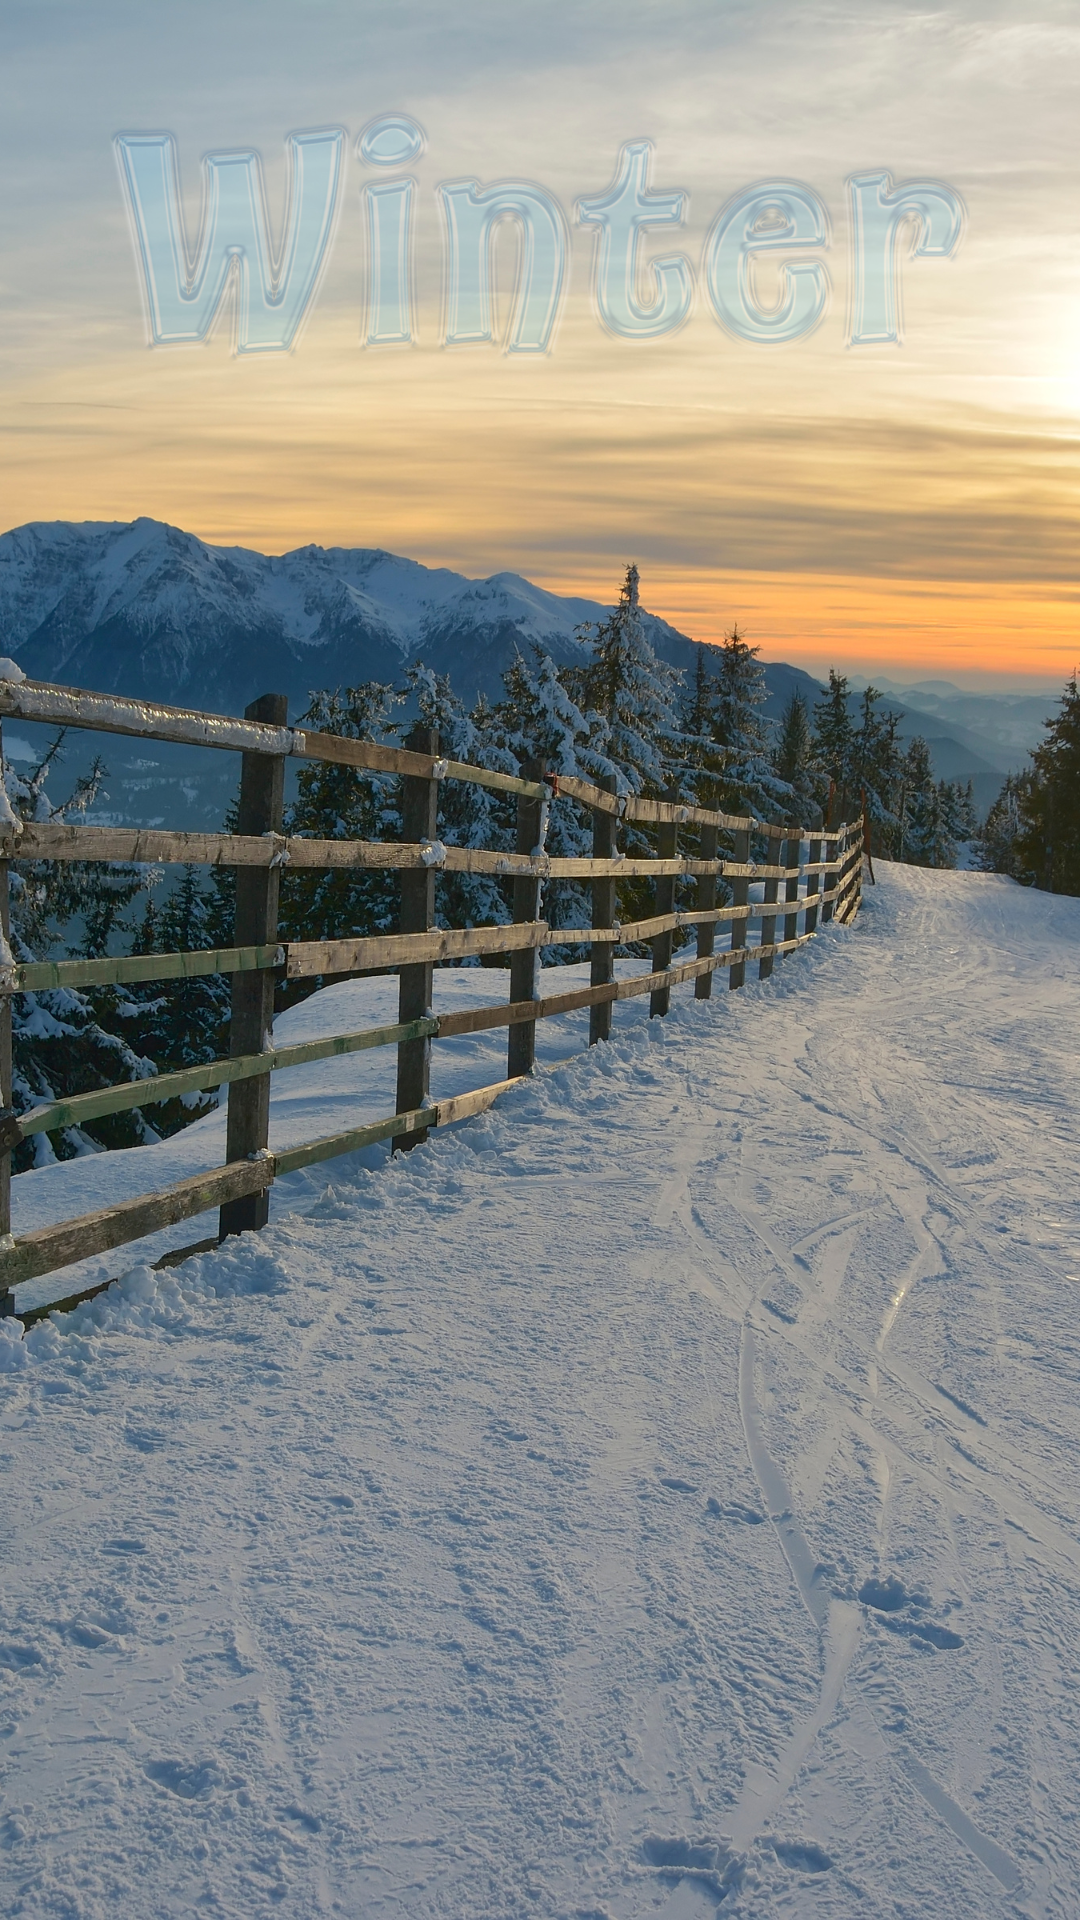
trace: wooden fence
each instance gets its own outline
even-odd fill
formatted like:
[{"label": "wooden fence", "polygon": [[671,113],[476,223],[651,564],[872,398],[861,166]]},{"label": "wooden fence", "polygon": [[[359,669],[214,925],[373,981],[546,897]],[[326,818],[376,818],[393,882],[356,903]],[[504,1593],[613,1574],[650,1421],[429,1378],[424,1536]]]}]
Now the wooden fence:
[{"label": "wooden fence", "polygon": [[[418,727],[402,749],[289,728],[285,696],[263,695],[241,720],[29,681],[0,683],[0,716],[241,752],[237,832],[229,834],[46,824],[0,827],[0,923],[8,940],[8,864],[14,860],[186,863],[232,867],[236,876],[235,945],[226,950],[0,965],[0,1314],[15,1314],[15,1286],[219,1207],[219,1238],[265,1224],[274,1177],[386,1139],[412,1146],[434,1128],[482,1111],[534,1065],[536,1020],[590,1008],[590,1045],[609,1036],[613,1002],[648,992],[651,1016],[667,1013],[672,987],[694,979],[696,998],[709,998],[714,971],[726,968],[730,987],[741,987],[750,963],[766,978],[775,960],[812,938],[820,920],[853,918],[861,899],[863,824],[801,828],[660,800],[622,796],[576,778],[547,776],[535,761],[516,777],[439,757],[437,736]],[[17,1116],[11,1105],[11,996],[25,991],[190,978],[208,974],[232,975],[229,1059],[49,1102]],[[12,1238],[10,1226],[11,1150],[37,1133],[228,1084],[226,1164],[160,1191]],[[268,1148],[270,1075],[286,1067],[387,1045],[398,1047],[396,1113],[280,1153]],[[393,843],[285,837],[282,832],[286,758],[326,761],[401,778],[401,840]],[[399,933],[283,943],[278,940],[278,891],[283,867],[395,870],[402,875]],[[271,1044],[276,980],[394,970],[399,976],[398,1022],[277,1049]],[[516,851],[447,847],[438,839],[438,797],[444,780],[464,781],[517,796]],[[503,1026],[509,1030],[506,1079],[434,1104],[428,1096],[432,1041]],[[435,880],[439,871],[484,874],[512,879],[513,923],[445,931],[435,925]],[[433,969],[438,962],[490,955],[509,957],[509,1002],[439,1015],[433,1011]],[[543,848],[553,793],[592,812],[593,856],[550,858]],[[584,944],[591,948],[590,987],[539,997],[536,976],[539,949]],[[591,882],[591,926],[554,929],[540,917],[542,885],[559,877]],[[654,880],[652,916],[621,926],[616,917],[616,883],[634,877]],[[651,942],[651,971],[615,981],[615,945]],[[656,830],[656,856],[623,856],[616,845],[623,821]],[[696,931],[695,958],[673,959],[675,935],[686,928]],[[697,882],[693,908],[675,907],[676,881],[691,875]],[[719,877],[730,883],[731,904],[716,905]],[[717,929],[728,926],[731,940],[718,952]],[[754,881],[763,882],[763,900],[749,899]]]}]

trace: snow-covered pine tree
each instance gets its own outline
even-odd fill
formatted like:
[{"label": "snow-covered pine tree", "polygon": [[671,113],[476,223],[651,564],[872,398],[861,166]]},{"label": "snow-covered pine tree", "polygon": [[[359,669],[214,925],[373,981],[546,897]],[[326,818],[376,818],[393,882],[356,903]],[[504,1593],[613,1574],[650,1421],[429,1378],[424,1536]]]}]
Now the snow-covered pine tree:
[{"label": "snow-covered pine tree", "polygon": [[682,714],[682,731],[691,737],[704,739],[708,737],[712,715],[714,699],[712,677],[708,668],[705,645],[699,645],[695,658],[694,672],[686,689]]},{"label": "snow-covered pine tree", "polygon": [[[131,1040],[157,1060],[159,1071],[173,1071],[228,1055],[231,990],[230,976],[206,975],[124,989],[130,1004],[141,1011],[131,1018]],[[219,896],[203,885],[198,869],[188,865],[160,908],[151,894],[131,948],[136,953],[192,952],[232,943],[232,926],[223,940],[217,920]],[[218,1104],[217,1093],[195,1093],[144,1109],[159,1136],[170,1136]]]},{"label": "snow-covered pine tree", "polygon": [[718,799],[724,811],[749,812],[769,820],[795,819],[798,814],[797,797],[791,784],[778,773],[771,754],[768,730],[761,711],[768,693],[757,647],[749,645],[735,624],[719,646],[708,649],[714,671],[710,734],[723,753],[723,768]]},{"label": "snow-covered pine tree", "polygon": [[[39,955],[54,953],[61,945],[67,954],[92,959],[107,953],[112,937],[124,930],[126,909],[146,886],[146,868],[130,863],[35,861],[20,864],[12,879],[12,891],[19,896],[20,924],[25,937]],[[61,730],[30,770],[20,773],[5,762],[5,782],[10,804],[21,820],[56,823],[82,817],[98,796],[108,771],[97,757],[86,774],[79,777],[69,797],[59,805],[51,802],[46,784],[62,762],[65,731]]]},{"label": "snow-covered pine tree", "polygon": [[[531,757],[542,759],[550,773],[595,781],[610,771],[610,762],[594,745],[588,722],[574,701],[549,654],[536,645],[530,662],[518,651],[503,677],[505,696],[494,711],[501,740],[518,764]],[[546,850],[555,857],[588,857],[592,850],[592,826],[584,810],[565,797],[553,797],[549,811]],[[591,918],[591,896],[587,883],[555,879],[544,884],[542,910],[550,925],[558,927],[589,926]],[[547,949],[542,957],[551,964],[566,963],[586,957],[588,949]]]},{"label": "snow-covered pine tree", "polygon": [[[683,745],[679,720],[683,674],[658,658],[648,640],[641,614],[639,573],[635,564],[629,564],[616,608],[605,622],[580,628],[577,637],[591,646],[593,655],[584,666],[565,668],[559,677],[586,721],[595,766],[615,779],[616,792],[657,797],[670,790],[680,791],[685,781]],[[618,916],[626,921],[646,916],[652,911],[652,886],[647,880],[626,880],[618,887]],[[649,833],[629,821],[620,834],[625,854],[643,856],[656,851]]]},{"label": "snow-covered pine tree", "polygon": [[[280,923],[284,939],[312,940],[376,934],[397,929],[399,902],[398,879],[394,873],[376,869],[285,869],[281,889]],[[299,768],[296,797],[286,808],[284,828],[289,835],[321,839],[395,839],[401,836],[397,778],[328,762],[310,761]],[[354,740],[377,741],[397,731],[392,716],[404,697],[382,683],[370,682],[351,687],[313,691],[300,725]],[[227,916],[227,902],[223,896],[217,925]],[[321,981],[304,982],[304,991],[312,992]]]},{"label": "snow-covered pine tree", "polygon": [[846,786],[843,797],[847,809],[845,817],[852,819],[865,802],[872,830],[872,843],[882,849],[894,850],[898,819],[897,804],[902,783],[902,756],[895,739],[899,716],[890,711],[877,711],[882,695],[875,687],[868,685],[862,692],[858,727],[853,736]]},{"label": "snow-covered pine tree", "polygon": [[957,795],[958,825],[961,838],[969,841],[977,838],[979,825],[973,785],[973,781],[970,777],[965,784],[958,780],[954,784]]},{"label": "snow-covered pine tree", "polygon": [[593,657],[582,667],[565,669],[559,677],[588,724],[590,742],[598,764],[605,761],[616,778],[619,792],[659,794],[666,790],[680,764],[678,706],[684,675],[657,657],[646,635],[641,614],[638,566],[629,564],[616,608],[605,623],[580,628],[578,637],[592,645]]},{"label": "snow-covered pine tree", "polygon": [[1028,773],[1007,776],[1001,791],[990,808],[978,839],[978,862],[982,870],[1006,875],[1028,885],[1033,884],[1035,876],[1025,859],[1020,844],[1023,827],[1023,805],[1026,799],[1025,787],[1030,778]]},{"label": "snow-covered pine tree", "polygon": [[945,868],[954,867],[956,862],[956,829],[955,796],[948,782],[935,782],[926,741],[917,736],[911,740],[904,758],[905,809],[900,822],[901,845],[900,858],[918,866]]},{"label": "snow-covered pine tree", "polygon": [[[495,712],[482,698],[470,714],[454,693],[449,681],[419,663],[408,670],[407,681],[424,724],[438,732],[440,756],[510,774],[519,773],[518,762],[503,741]],[[445,845],[513,849],[516,803],[509,797],[464,781],[446,780],[439,789],[438,835]],[[438,872],[436,888],[436,917],[438,925],[462,927],[497,924],[509,917],[509,892],[492,876]]]},{"label": "snow-covered pine tree", "polygon": [[[121,1081],[143,1079],[157,1071],[156,1061],[139,1052],[133,1034],[140,1010],[122,988],[90,993],[58,989],[15,995],[12,1008],[13,1103],[17,1113],[63,1096],[92,1091]],[[11,944],[15,961],[25,963],[54,954],[97,954],[120,925],[120,915],[146,881],[143,869],[15,860],[10,868]],[[105,1148],[143,1144],[159,1136],[142,1111],[137,1109],[32,1137],[14,1150],[13,1167],[16,1172]],[[61,821],[85,811],[95,796],[106,770],[97,762],[64,803],[52,804],[45,786],[62,753],[62,734],[26,774],[4,761],[3,782],[10,809],[22,821]]]}]

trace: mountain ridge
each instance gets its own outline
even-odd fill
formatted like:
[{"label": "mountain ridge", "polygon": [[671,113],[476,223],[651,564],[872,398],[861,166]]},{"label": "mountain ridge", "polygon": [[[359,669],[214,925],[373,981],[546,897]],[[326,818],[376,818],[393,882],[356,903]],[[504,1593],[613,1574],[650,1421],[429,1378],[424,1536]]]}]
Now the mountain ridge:
[{"label": "mountain ridge", "polygon": [[[407,666],[419,662],[448,677],[461,699],[499,698],[503,674],[517,650],[541,644],[561,666],[589,658],[582,631],[609,617],[611,606],[586,597],[556,594],[507,569],[479,580],[378,548],[305,545],[275,556],[242,546],[216,546],[167,523],[143,515],[133,521],[31,522],[0,535],[0,647],[36,678],[235,715],[265,690],[285,691],[295,721],[315,690],[374,679],[399,684]],[[925,735],[938,777],[973,779],[978,805],[988,807],[1008,770],[1020,762],[1015,740],[971,725],[978,703],[968,699],[962,715],[916,691],[911,704],[888,697],[900,716],[900,736]],[[766,717],[775,722],[796,690],[812,705],[823,684],[804,670],[784,662],[765,662]],[[659,656],[690,675],[699,644],[662,617],[643,611],[646,634]],[[218,807],[217,781],[198,777],[209,807]],[[72,742],[71,763],[86,757]]]},{"label": "mountain ridge", "polygon": [[[132,522],[35,522],[0,536],[0,628],[4,644],[35,677],[160,699],[185,697],[189,703],[235,712],[250,700],[250,659],[257,650],[261,682],[288,692],[291,707],[305,704],[312,686],[394,679],[414,660],[450,676],[462,698],[495,697],[515,647],[541,643],[561,665],[588,657],[578,630],[607,616],[611,608],[585,597],[556,595],[509,571],[476,580],[375,548],[322,548],[311,543],[277,556],[242,547],[216,547],[185,531],[145,517]],[[685,670],[693,664],[695,643],[657,615],[644,614],[646,630],[657,652]]]}]

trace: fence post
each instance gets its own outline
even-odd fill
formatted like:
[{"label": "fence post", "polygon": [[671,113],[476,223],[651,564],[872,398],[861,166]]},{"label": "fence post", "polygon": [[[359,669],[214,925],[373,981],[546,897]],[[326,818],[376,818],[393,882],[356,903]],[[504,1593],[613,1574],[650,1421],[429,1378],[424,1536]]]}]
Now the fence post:
[{"label": "fence post", "polygon": [[852,901],[855,883],[854,872],[857,863],[861,879],[861,829],[847,822],[844,829],[844,839],[839,880],[840,894],[835,904],[834,915],[842,924],[847,922],[853,915]]},{"label": "fence post", "polygon": [[[510,1003],[537,999],[537,969],[539,965],[539,949],[533,947],[511,953],[510,966]],[[512,1078],[531,1072],[535,1062],[535,1020],[513,1025],[508,1029],[507,1076]],[[519,795],[517,815],[516,850],[517,854],[531,854],[540,849],[544,802]],[[513,924],[531,923],[539,919],[542,882],[538,877],[515,877],[513,885]],[[542,781],[545,770],[543,760],[527,759],[522,764],[522,777],[531,781]]]},{"label": "fence post", "polygon": [[[717,875],[699,875],[697,886],[697,906],[700,911],[708,911],[716,908],[717,892]],[[715,947],[716,922],[698,923],[696,952],[699,959],[711,957]],[[699,856],[704,861],[717,859],[718,831],[716,826],[704,825],[700,829]],[[695,999],[702,1000],[712,998],[713,974],[711,970],[698,975],[695,980]]]},{"label": "fence post", "polygon": [[[766,864],[771,865],[783,864],[782,843],[778,833],[770,831],[766,839]],[[776,914],[763,914],[761,922],[760,943],[762,947],[774,943],[776,935]],[[777,902],[780,882],[777,878],[767,878],[764,883],[763,905],[767,907]],[[759,959],[758,977],[763,980],[772,976],[774,955],[768,954]]]},{"label": "fence post", "polygon": [[[867,805],[865,789],[861,793],[861,819],[863,842],[863,851],[867,865],[871,885],[877,886],[873,868],[871,834],[871,823]],[[860,900],[861,898],[861,879],[860,881]]]},{"label": "fence post", "polygon": [[[242,836],[281,832],[284,800],[284,757],[247,752],[243,753],[236,832]],[[232,974],[230,1056],[264,1052],[272,1046],[275,976],[273,968]],[[236,868],[235,942],[237,946],[273,944],[277,941],[280,867]],[[230,1083],[227,1099],[227,1163],[251,1158],[268,1146],[271,1075]],[[224,1203],[219,1213],[219,1238],[263,1227],[268,1219],[270,1192],[266,1189]],[[287,724],[288,700],[285,694],[265,694],[245,708],[245,719],[281,726]]]},{"label": "fence post", "polygon": [[[732,864],[748,864],[750,857],[750,831],[746,829],[737,829],[732,834]],[[745,908],[748,904],[749,896],[749,880],[745,877],[734,877],[731,881],[733,906]],[[745,945],[748,925],[748,918],[733,918],[731,925],[731,951],[736,951]],[[745,961],[732,963],[729,969],[729,989],[734,990],[742,987],[745,980]]]},{"label": "fence post", "polygon": [[840,870],[837,877],[838,896],[833,904],[833,916],[842,924],[846,917],[847,903],[847,890],[849,882],[849,869],[851,853],[851,830],[849,825],[845,824],[843,842],[840,851]]},{"label": "fence post", "polygon": [[866,855],[866,833],[862,819],[855,826],[854,839],[854,850],[851,857],[850,895],[845,914],[845,921],[849,922],[854,919],[861,906],[863,887],[863,868]]},{"label": "fence post", "polygon": [[[676,876],[657,876],[655,884],[655,914],[672,914],[675,904]],[[652,970],[659,973],[671,965],[673,946],[673,930],[657,934],[652,941]],[[678,851],[678,827],[674,821],[659,823],[657,838],[657,856],[662,859],[674,859]],[[670,1008],[670,985],[653,989],[650,996],[650,1018],[667,1016]],[[677,803],[679,794],[669,790],[663,797],[666,802]]]},{"label": "fence post", "polygon": [[[817,929],[818,909],[816,898],[820,890],[821,875],[816,873],[807,875],[804,929],[806,934],[813,934]],[[808,842],[807,862],[812,865],[822,859],[822,841],[812,836]]]},{"label": "fence post", "polygon": [[[615,923],[616,883],[614,878],[593,879],[591,917],[593,929],[611,929]],[[615,856],[617,843],[617,818],[615,814],[596,807],[593,811],[593,835],[592,858],[609,860]],[[596,987],[610,984],[614,978],[614,942],[594,942],[591,947],[590,986]],[[589,1045],[610,1038],[614,1003],[609,1000],[590,1007]],[[615,776],[602,776],[596,783],[606,791],[614,793],[616,788]]]},{"label": "fence post", "polygon": [[[839,870],[843,863],[843,855],[842,851],[843,835],[832,843],[832,858],[836,864],[837,872],[823,874],[823,891],[828,892],[834,884],[839,884]],[[836,903],[835,900],[825,900],[821,910],[821,924],[826,924],[832,919]],[[823,843],[823,854],[826,847],[828,843]]]},{"label": "fence post", "polygon": [[[404,775],[401,783],[402,841],[410,844],[436,840],[437,834],[438,780],[416,775]],[[431,1039],[426,1037],[398,1043],[396,1113],[420,1110],[429,1094]],[[401,870],[399,931],[402,935],[428,932],[434,924],[436,874],[434,867]],[[398,1022],[405,1025],[423,1017],[431,1010],[433,987],[433,963],[423,962],[400,966]],[[409,734],[404,745],[412,752],[437,756],[438,733],[419,724]],[[426,1128],[395,1139],[393,1151],[407,1151],[427,1138]]]},{"label": "fence post", "polygon": [[[784,920],[784,941],[793,940],[797,937],[798,924],[799,878],[798,872],[790,873],[785,882],[785,901],[789,908]],[[783,844],[781,864],[789,869],[798,868],[801,863],[802,836],[801,829],[796,833],[789,833]]]}]

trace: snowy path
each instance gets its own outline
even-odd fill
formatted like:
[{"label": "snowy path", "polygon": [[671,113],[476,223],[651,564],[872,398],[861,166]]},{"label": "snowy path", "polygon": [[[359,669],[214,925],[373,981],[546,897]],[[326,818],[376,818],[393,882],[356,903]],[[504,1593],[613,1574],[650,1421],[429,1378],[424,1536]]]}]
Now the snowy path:
[{"label": "snowy path", "polygon": [[0,1897],[5,1913],[127,1920],[186,1914],[616,1920],[831,1916],[1074,1919],[1080,1908],[1080,1705],[1073,1666],[1080,1629],[1080,1226],[1077,997],[1080,902],[1033,896],[995,879],[883,868],[862,916],[785,963],[768,985],[678,1010],[516,1091],[493,1113],[338,1187],[300,1216],[165,1277],[142,1274],[63,1324],[35,1330],[0,1383],[8,1488],[0,1637]]}]

